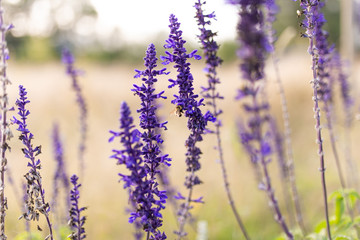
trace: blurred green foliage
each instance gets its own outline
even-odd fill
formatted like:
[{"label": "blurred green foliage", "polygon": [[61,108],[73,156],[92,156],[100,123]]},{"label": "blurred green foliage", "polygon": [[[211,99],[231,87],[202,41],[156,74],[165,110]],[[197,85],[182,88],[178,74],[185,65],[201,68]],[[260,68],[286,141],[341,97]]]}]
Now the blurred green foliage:
[{"label": "blurred green foliage", "polygon": [[15,237],[15,240],[29,240],[27,239],[36,240],[41,240],[43,239],[41,235],[42,234],[40,234],[36,232],[32,233],[27,232],[23,232],[19,234]]},{"label": "blurred green foliage", "polygon": [[40,38],[25,36],[27,37],[16,38],[10,35],[9,34],[8,41],[10,42],[9,47],[10,52],[10,56],[16,60],[21,61],[40,62],[44,62],[56,59],[57,57],[56,49],[53,46],[52,42],[50,38]]},{"label": "blurred green foliage", "polygon": [[[27,36],[16,37],[9,33],[7,39],[11,53],[11,57],[19,61],[43,62],[60,58],[60,49],[63,45],[68,43],[76,49],[76,44],[71,42],[71,37],[64,42],[62,38],[70,35],[68,33],[61,34],[61,30],[54,30],[50,36],[41,38],[37,37]],[[78,55],[87,60],[91,61],[107,63],[115,61],[124,62],[131,64],[137,63],[141,63],[144,52],[148,43],[138,44],[127,44],[111,49],[109,49],[100,42],[95,40],[91,47],[81,49]],[[280,9],[277,17],[277,21],[273,24],[278,36],[289,26],[294,28],[298,32],[298,36],[291,44],[295,44],[304,40],[300,38],[301,28],[298,26],[302,19],[296,17],[296,11],[299,7],[298,3],[291,1],[277,1]],[[329,33],[329,42],[339,44],[339,26],[340,22],[339,1],[328,1],[324,10],[325,16],[328,22],[324,27]],[[219,56],[223,59],[225,63],[236,60],[236,53],[237,45],[235,39],[231,39],[220,43]],[[163,50],[158,46],[162,46],[164,39],[157,39],[157,46],[159,54],[163,54]],[[198,48],[198,46],[190,46],[190,49]],[[25,8],[23,11],[27,11]]]}]

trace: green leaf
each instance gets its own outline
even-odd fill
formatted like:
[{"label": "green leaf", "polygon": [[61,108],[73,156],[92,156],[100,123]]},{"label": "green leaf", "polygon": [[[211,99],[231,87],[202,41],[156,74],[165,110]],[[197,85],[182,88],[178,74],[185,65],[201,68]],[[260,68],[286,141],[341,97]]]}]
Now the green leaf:
[{"label": "green leaf", "polygon": [[336,240],[353,240],[353,238],[343,235],[339,235],[341,236],[337,236],[333,239]]},{"label": "green leaf", "polygon": [[324,220],[320,222],[315,228],[315,233],[319,233],[324,229],[326,228],[326,221]]},{"label": "green leaf", "polygon": [[355,190],[351,189],[350,190],[349,189],[347,193],[350,203],[350,207],[353,208],[354,208],[354,207],[356,203],[356,201],[360,199],[360,197],[359,192],[358,194]]},{"label": "green leaf", "polygon": [[335,198],[335,199],[340,198],[342,198],[343,197],[342,190],[338,190],[336,191],[335,191],[332,193],[331,194],[329,197],[329,200],[331,200]]},{"label": "green leaf", "polygon": [[276,240],[285,240],[287,239],[283,236],[280,236],[275,239]]},{"label": "green leaf", "polygon": [[347,191],[347,195],[352,196],[355,198],[360,199],[360,195],[359,194],[356,190],[352,189],[348,189]]},{"label": "green leaf", "polygon": [[336,198],[335,201],[335,216],[336,224],[340,222],[341,219],[344,212],[345,206],[344,202],[344,198],[341,196],[340,198]]}]

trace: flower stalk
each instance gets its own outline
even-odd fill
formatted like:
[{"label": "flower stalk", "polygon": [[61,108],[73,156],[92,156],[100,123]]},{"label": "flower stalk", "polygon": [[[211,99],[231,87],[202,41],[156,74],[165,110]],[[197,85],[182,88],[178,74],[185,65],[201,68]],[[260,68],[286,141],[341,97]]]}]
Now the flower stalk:
[{"label": "flower stalk", "polygon": [[[283,122],[284,126],[284,140],[285,144],[286,160],[284,172],[283,177],[284,177],[283,182],[290,187],[284,186],[284,191],[285,195],[288,195],[285,188],[290,189],[291,199],[295,208],[295,214],[296,222],[299,227],[304,235],[307,233],[303,218],[302,210],[301,208],[300,199],[296,182],[295,167],[295,163],[292,145],[292,140],[290,122],[290,117],[284,88],[280,74],[278,63],[278,59],[276,55],[275,50],[274,44],[276,40],[275,31],[273,28],[273,23],[276,19],[276,16],[279,11],[279,7],[277,5],[275,0],[266,0],[265,4],[267,12],[266,13],[266,21],[268,33],[269,42],[272,46],[271,55],[271,59],[274,67],[275,73],[276,82],[278,86],[281,104]],[[288,210],[291,219],[293,214],[291,209]],[[290,198],[286,197],[288,199],[286,204],[289,205]]]},{"label": "flower stalk", "polygon": [[269,172],[268,165],[271,161],[271,154],[273,153],[270,126],[272,118],[269,112],[270,106],[262,91],[262,86],[264,86],[265,74],[264,70],[266,55],[271,52],[273,48],[266,34],[264,16],[262,9],[266,1],[262,0],[251,1],[245,0],[230,0],[229,3],[239,6],[239,21],[237,26],[238,36],[240,47],[237,54],[242,61],[240,68],[243,78],[243,86],[238,92],[237,99],[242,101],[242,106],[245,112],[249,116],[246,122],[240,125],[240,133],[242,144],[249,155],[252,163],[261,170],[257,177],[259,181],[259,189],[265,191],[269,200],[269,204],[272,208],[275,214],[274,218],[280,226],[288,239],[294,239],[293,235],[290,231],[280,209],[271,180]]},{"label": "flower stalk", "polygon": [[82,185],[77,182],[79,178],[75,175],[73,175],[70,179],[71,184],[73,185],[73,189],[70,190],[70,195],[71,207],[69,211],[70,215],[69,225],[74,231],[68,237],[73,240],[81,240],[86,238],[85,228],[84,227],[86,219],[86,217],[81,214],[82,212],[86,210],[86,207],[80,207],[79,204],[80,194],[79,189]]},{"label": "flower stalk", "polygon": [[87,121],[87,116],[88,114],[86,102],[82,92],[82,90],[78,82],[78,77],[82,72],[74,67],[75,60],[73,55],[68,49],[64,49],[62,53],[62,61],[66,67],[66,71],[67,75],[71,77],[72,83],[72,87],[75,92],[76,96],[76,101],[78,105],[80,113],[79,119],[80,121],[80,140],[78,150],[79,150],[78,154],[79,158],[79,169],[80,177],[84,176],[84,166],[85,168],[84,160],[84,156],[86,148],[87,130],[88,132]]},{"label": "flower stalk", "polygon": [[7,238],[5,232],[5,218],[7,207],[7,198],[5,195],[5,175],[7,164],[6,152],[9,148],[8,142],[12,136],[9,126],[8,118],[7,113],[9,110],[8,106],[8,102],[7,85],[11,84],[7,74],[7,61],[9,58],[9,52],[7,47],[7,43],[5,38],[7,33],[14,25],[6,25],[4,21],[4,10],[2,6],[2,1],[0,0],[0,61],[0,81],[2,92],[0,98],[1,123],[0,140],[0,239],[6,240]]},{"label": "flower stalk", "polygon": [[27,118],[31,112],[26,109],[26,105],[30,102],[27,98],[27,93],[25,88],[21,85],[19,87],[19,99],[16,100],[16,104],[18,108],[18,114],[20,118],[18,120],[14,115],[12,122],[18,126],[17,131],[19,131],[21,134],[19,138],[22,142],[25,147],[22,150],[25,156],[29,161],[27,166],[30,168],[28,172],[24,176],[26,180],[26,192],[28,197],[25,203],[25,208],[26,210],[20,218],[24,217],[23,218],[28,221],[34,220],[38,222],[40,213],[45,216],[49,230],[49,235],[45,239],[49,239],[53,240],[53,235],[52,226],[49,215],[50,209],[49,203],[45,201],[45,191],[42,184],[42,179],[40,174],[41,164],[40,159],[35,159],[41,152],[41,146],[33,147],[32,140],[34,136],[27,127]]},{"label": "flower stalk", "polygon": [[182,32],[180,29],[180,24],[174,14],[171,14],[169,19],[170,23],[169,27],[170,31],[169,37],[166,41],[164,48],[172,50],[173,52],[165,51],[166,56],[162,56],[163,64],[174,63],[178,73],[176,79],[169,79],[170,84],[169,89],[178,85],[179,91],[179,95],[174,95],[174,99],[170,102],[176,106],[177,114],[180,118],[183,114],[188,119],[187,126],[191,133],[185,143],[187,151],[186,154],[186,162],[188,175],[186,176],[184,185],[188,190],[187,198],[178,193],[177,199],[183,200],[178,213],[179,229],[175,232],[178,236],[180,240],[188,234],[184,230],[187,220],[191,217],[190,210],[192,208],[192,203],[202,203],[202,197],[195,199],[193,197],[193,187],[202,183],[197,174],[201,167],[199,160],[202,153],[197,143],[201,141],[208,121],[215,121],[215,119],[210,112],[203,114],[200,108],[203,104],[203,99],[197,101],[198,95],[194,93],[193,81],[194,79],[190,71],[190,64],[187,59],[193,58],[197,60],[201,59],[196,50],[188,54],[184,45],[186,42],[182,37]]},{"label": "flower stalk", "polygon": [[220,133],[221,123],[219,116],[222,112],[222,110],[218,109],[217,100],[223,99],[216,87],[220,82],[217,72],[218,67],[222,64],[222,60],[217,54],[219,46],[214,38],[217,34],[206,28],[206,26],[211,24],[211,20],[215,18],[215,13],[213,12],[209,14],[204,14],[203,7],[206,3],[205,1],[197,0],[194,6],[196,10],[196,15],[195,15],[200,33],[197,37],[199,38],[204,53],[206,64],[204,71],[206,72],[206,76],[208,80],[208,87],[202,87],[202,91],[201,93],[204,99],[207,100],[206,104],[211,107],[211,113],[217,120],[214,122],[215,130],[209,130],[210,133],[215,133],[217,141],[216,148],[218,152],[225,190],[231,209],[246,240],[250,239],[244,224],[236,207],[232,194],[225,164],[224,155],[222,146]]},{"label": "flower stalk", "polygon": [[325,172],[326,171],[323,144],[319,102],[321,101],[321,98],[325,99],[331,97],[327,83],[324,80],[325,75],[321,74],[324,70],[324,65],[320,65],[326,61],[326,52],[321,51],[325,49],[321,45],[326,45],[326,43],[321,28],[324,21],[324,16],[319,11],[323,4],[318,0],[301,0],[300,5],[302,8],[302,13],[305,17],[301,25],[306,32],[302,36],[309,39],[309,46],[308,51],[311,57],[312,64],[311,66],[313,75],[313,79],[311,82],[313,90],[314,114],[315,121],[316,139],[318,146],[318,151],[320,167],[319,170],[321,174],[321,179],[323,194],[325,216],[327,235],[330,240],[332,239],[330,226],[328,205],[327,198],[327,192]]},{"label": "flower stalk", "polygon": [[[147,235],[146,239],[152,239],[163,240],[167,238],[165,233],[161,233],[159,229],[162,225],[162,216],[160,210],[164,209],[167,197],[165,191],[158,190],[158,183],[150,176],[155,176],[158,170],[159,162],[165,163],[167,156],[159,156],[156,152],[157,158],[151,159],[144,157],[144,154],[153,154],[149,151],[145,152],[149,147],[148,142],[143,143],[141,140],[147,132],[142,133],[134,127],[130,109],[125,101],[121,104],[120,117],[120,132],[110,131],[113,136],[109,140],[110,142],[119,137],[123,146],[123,150],[113,150],[114,154],[110,157],[117,160],[118,165],[125,165],[129,171],[129,175],[118,173],[124,183],[124,188],[129,189],[129,201],[133,207],[133,212],[130,213],[129,223],[135,223],[136,231],[135,239],[140,239],[139,228],[140,225]],[[160,136],[151,135],[146,135],[153,139],[159,139]],[[153,161],[152,164],[148,161]]]}]

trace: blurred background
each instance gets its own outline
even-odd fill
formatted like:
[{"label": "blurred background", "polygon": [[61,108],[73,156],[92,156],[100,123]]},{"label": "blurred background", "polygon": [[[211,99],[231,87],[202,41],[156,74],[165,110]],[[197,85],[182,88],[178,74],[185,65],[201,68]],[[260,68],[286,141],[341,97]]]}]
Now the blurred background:
[{"label": "blurred background", "polygon": [[[7,36],[10,53],[8,68],[10,78],[13,84],[9,87],[10,104],[14,105],[18,92],[18,85],[22,83],[28,90],[30,115],[29,127],[35,136],[34,145],[42,145],[43,153],[39,156],[42,162],[42,173],[47,199],[51,200],[53,176],[56,171],[51,139],[53,124],[59,124],[64,147],[66,166],[69,176],[79,172],[77,154],[80,137],[79,113],[69,77],[65,73],[65,68],[60,61],[61,49],[66,46],[74,52],[77,61],[75,66],[85,72],[78,78],[89,110],[85,175],[81,180],[82,184],[80,205],[88,206],[86,230],[89,239],[132,239],[132,226],[127,222],[128,216],[126,212],[127,195],[117,174],[125,169],[116,165],[114,160],[109,158],[113,150],[123,147],[118,143],[108,143],[109,130],[118,130],[119,108],[122,101],[129,102],[136,124],[139,120],[136,111],[139,106],[139,99],[130,92],[133,83],[140,84],[139,80],[133,78],[136,69],[144,70],[143,59],[148,44],[154,43],[160,56],[164,53],[163,46],[168,35],[168,16],[173,12],[179,19],[188,51],[200,48],[196,36],[198,32],[195,18],[194,1],[172,0],[131,0],[8,0],[3,2],[6,23],[13,23],[15,27]],[[278,1],[280,11],[274,26],[277,33],[276,51],[281,77],[283,81],[289,106],[297,180],[307,228],[311,231],[323,217],[323,210],[318,159],[315,140],[310,65],[310,58],[307,52],[308,41],[300,36],[302,32],[296,12],[299,7],[298,1]],[[235,195],[236,204],[253,239],[274,239],[281,231],[274,219],[265,194],[258,189],[249,160],[238,141],[235,120],[240,117],[240,104],[234,101],[236,90],[241,84],[236,51],[237,47],[236,38],[237,9],[223,1],[208,1],[205,8],[208,13],[215,11],[218,20],[212,24],[212,30],[218,32],[219,54],[224,62],[218,73],[222,83],[219,88],[225,99],[218,104],[224,112],[222,134],[231,189]],[[203,152],[202,169],[199,174],[204,183],[195,189],[195,197],[203,196],[205,204],[194,207],[193,213],[202,228],[206,228],[210,240],[242,239],[242,235],[236,224],[225,195],[220,168],[214,148],[215,140],[214,136],[207,136],[200,145]],[[358,59],[359,41],[359,1],[329,0],[324,10],[327,21],[325,27],[329,34],[329,41],[342,52],[352,84],[352,95],[358,96],[359,63]],[[177,117],[171,113],[175,107],[164,100],[158,114],[168,122],[168,131],[163,132],[165,151],[174,160],[169,170],[171,181],[179,191],[184,192],[185,154],[184,142],[187,137],[186,119]],[[21,186],[27,169],[16,130],[12,128],[15,136],[10,143],[12,150],[9,154],[8,164],[15,182],[15,186],[7,184],[7,193],[9,197],[9,209],[7,215],[7,235],[11,240],[25,229],[24,220],[17,220],[21,213],[21,204],[18,197],[22,195]],[[279,91],[275,81],[275,72],[270,59],[266,68],[272,112],[282,125]],[[328,134],[325,129],[324,134],[327,157],[327,173],[329,193],[340,188],[334,161],[329,147]],[[344,158],[344,119],[340,104],[335,107],[339,113],[335,125],[340,152]],[[204,61],[191,61],[197,91],[205,84]],[[164,230],[171,240],[176,226],[176,220],[170,205],[164,212]],[[277,163],[271,164],[271,173],[278,199],[286,216]],[[355,152],[359,138],[359,122],[353,121],[351,155],[358,160],[359,154]],[[168,77],[161,77],[157,86],[158,91],[165,90],[169,101],[177,89],[167,89]],[[190,239],[196,239],[197,223],[187,226]],[[353,110],[354,120],[359,107],[356,100]],[[32,224],[32,230],[36,232],[36,224]],[[58,199],[66,197],[63,191]],[[46,225],[41,225],[46,235]],[[176,76],[173,72],[168,78]],[[169,65],[168,70],[174,71]]]}]

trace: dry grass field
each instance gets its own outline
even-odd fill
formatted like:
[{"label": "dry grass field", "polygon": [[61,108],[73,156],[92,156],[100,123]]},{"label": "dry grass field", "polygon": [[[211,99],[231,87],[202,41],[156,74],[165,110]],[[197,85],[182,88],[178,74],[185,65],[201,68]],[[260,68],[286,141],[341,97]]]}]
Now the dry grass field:
[{"label": "dry grass field", "polygon": [[[125,170],[116,165],[114,160],[109,158],[113,148],[122,148],[118,142],[108,144],[109,130],[117,130],[119,125],[119,108],[122,101],[126,101],[130,104],[136,124],[138,121],[137,109],[140,101],[130,91],[133,83],[139,84],[139,80],[133,78],[134,68],[143,69],[143,66],[129,66],[118,64],[103,65],[78,61],[77,66],[86,72],[79,80],[88,105],[89,116],[88,120],[89,130],[87,143],[85,176],[80,181],[83,185],[81,189],[81,206],[88,206],[86,228],[88,240],[111,239],[131,239],[133,227],[128,223],[125,208],[127,204],[127,194],[119,181],[118,172]],[[77,149],[80,138],[79,129],[78,110],[69,79],[60,63],[50,63],[38,65],[10,62],[8,69],[10,78],[13,84],[9,87],[11,106],[15,101],[20,83],[28,89],[30,115],[29,120],[29,128],[35,136],[34,144],[42,145],[43,153],[39,156],[42,162],[42,173],[47,199],[51,199],[52,178],[55,170],[54,158],[52,152],[51,135],[52,127],[55,122],[59,123],[63,142],[68,174],[78,173]],[[316,150],[311,87],[310,59],[304,48],[299,50],[293,50],[280,57],[279,65],[281,77],[284,82],[290,113],[297,179],[304,212],[305,224],[312,230],[316,223],[323,219],[323,213],[319,167]],[[241,117],[239,103],[233,99],[240,84],[240,76],[237,63],[222,66],[219,73],[222,83],[219,90],[226,99],[218,104],[224,112],[222,116],[223,125],[222,136],[231,188],[236,200],[236,204],[253,239],[272,239],[282,231],[273,219],[273,214],[267,203],[266,194],[258,189],[248,157],[244,153],[238,139],[235,120]],[[195,197],[203,196],[206,204],[196,206],[193,213],[198,221],[206,221],[209,240],[241,239],[241,233],[237,227],[225,197],[222,179],[213,136],[207,136],[201,144],[203,155],[201,160],[202,166],[199,174],[204,183],[195,189]],[[159,114],[168,122],[168,130],[163,133],[165,144],[164,150],[172,159],[172,165],[169,170],[172,183],[181,191],[185,190],[183,184],[185,168],[184,159],[184,143],[187,136],[186,119],[171,114],[174,107],[165,100]],[[10,142],[12,150],[8,157],[9,167],[16,182],[17,191],[21,191],[21,184],[26,170],[26,160],[22,155],[20,142],[17,138],[18,134],[13,126],[14,137]],[[17,220],[21,213],[19,205],[11,185],[6,184],[6,192],[9,197],[9,209],[7,213],[7,234],[10,240],[25,228],[24,220]],[[271,62],[267,66],[268,94],[272,104],[272,112],[281,122],[281,112],[279,94]],[[324,129],[326,161],[329,192],[339,189],[340,185],[328,140],[328,132]],[[172,232],[176,227],[176,221],[170,206],[164,212],[164,230],[170,239],[174,239]],[[192,71],[197,89],[205,82],[202,62],[192,64]],[[275,160],[271,165],[271,172],[278,198],[283,207],[283,199],[279,182],[277,164]],[[167,77],[161,77],[157,86],[159,90],[164,90],[169,101],[177,89],[168,89]],[[340,114],[335,125],[340,149],[344,149],[343,142],[342,114]],[[354,157],[360,157],[356,152],[359,138],[359,122],[355,122],[352,133]],[[196,239],[195,235],[196,223],[187,228],[190,235],[189,239]],[[32,228],[35,232],[36,225],[32,223]],[[353,73],[353,82],[357,74]],[[47,230],[44,224],[44,235]],[[353,93],[357,94],[355,86]],[[339,151],[343,158],[343,151]]]}]

